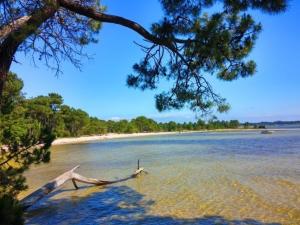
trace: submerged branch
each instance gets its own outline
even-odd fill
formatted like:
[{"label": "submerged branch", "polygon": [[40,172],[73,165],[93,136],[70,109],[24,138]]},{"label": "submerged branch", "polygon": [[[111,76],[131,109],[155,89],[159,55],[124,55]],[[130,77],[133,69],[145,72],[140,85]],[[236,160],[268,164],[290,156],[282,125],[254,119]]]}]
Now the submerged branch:
[{"label": "submerged branch", "polygon": [[98,186],[116,183],[125,181],[136,177],[145,170],[143,168],[139,168],[138,164],[138,168],[134,173],[127,177],[120,179],[110,181],[106,180],[102,180],[93,178],[88,178],[74,172],[79,166],[79,165],[72,169],[62,174],[53,180],[49,182],[23,199],[21,200],[21,204],[25,210],[44,197],[51,192],[62,185],[66,182],[70,180],[72,180],[73,184],[76,189],[78,189],[78,187],[75,181],[88,184],[93,184]]}]

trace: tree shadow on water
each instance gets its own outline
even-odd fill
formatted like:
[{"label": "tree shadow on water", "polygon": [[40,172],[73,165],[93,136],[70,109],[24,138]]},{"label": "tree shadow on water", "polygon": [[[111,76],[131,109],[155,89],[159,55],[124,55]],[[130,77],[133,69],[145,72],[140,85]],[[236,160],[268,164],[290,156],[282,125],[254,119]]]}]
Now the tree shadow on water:
[{"label": "tree shadow on water", "polygon": [[196,218],[188,219],[166,216],[159,216],[147,214],[151,205],[153,205],[155,201],[148,201],[143,198],[143,195],[126,186],[109,186],[92,193],[87,196],[81,197],[70,197],[59,199],[51,199],[51,197],[60,192],[71,191],[69,190],[59,190],[48,197],[36,205],[30,208],[26,216],[26,224],[43,224],[41,225],[70,224],[82,225],[89,224],[162,224],[191,224],[208,225],[212,224],[225,225],[281,225],[278,223],[264,223],[260,221],[252,219],[236,220],[229,220],[219,216],[207,216]]}]

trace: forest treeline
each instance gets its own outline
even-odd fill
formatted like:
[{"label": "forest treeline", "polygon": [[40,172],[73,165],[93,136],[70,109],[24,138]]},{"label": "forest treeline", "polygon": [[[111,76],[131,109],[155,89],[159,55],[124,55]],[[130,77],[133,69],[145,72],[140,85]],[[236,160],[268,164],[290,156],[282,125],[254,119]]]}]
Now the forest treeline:
[{"label": "forest treeline", "polygon": [[1,133],[2,138],[22,138],[23,136],[34,135],[38,136],[41,127],[44,134],[47,130],[55,137],[74,137],[84,135],[90,135],[112,133],[125,133],[148,132],[173,131],[186,131],[210,129],[216,129],[237,128],[241,126],[238,120],[224,121],[220,121],[214,118],[208,121],[200,120],[196,122],[182,123],[177,123],[173,121],[163,123],[159,123],[152,119],[140,116],[131,120],[122,120],[118,121],[108,120],[107,121],[92,117],[86,112],[80,109],[76,109],[67,105],[63,104],[63,98],[59,94],[51,93],[46,96],[39,96],[32,98],[27,98],[22,94],[23,82],[16,74],[10,73],[8,83],[2,103],[1,111],[2,117],[7,119],[2,120]]}]

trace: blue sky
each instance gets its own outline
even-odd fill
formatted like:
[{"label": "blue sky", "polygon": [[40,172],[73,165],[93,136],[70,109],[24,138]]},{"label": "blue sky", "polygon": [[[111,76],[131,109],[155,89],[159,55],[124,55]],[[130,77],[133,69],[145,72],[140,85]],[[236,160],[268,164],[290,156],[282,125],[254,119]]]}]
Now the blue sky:
[{"label": "blue sky", "polygon": [[[56,77],[54,73],[41,64],[34,66],[30,59],[25,58],[21,55],[17,58],[20,63],[13,65],[11,70],[16,73],[24,80],[25,86],[24,91],[29,98],[39,95],[45,95],[50,92],[56,92],[62,95],[66,104],[86,111],[91,115],[104,119],[119,118],[130,119],[137,116],[142,115],[161,121],[175,120],[180,122],[194,120],[196,115],[188,110],[172,111],[160,113],[155,109],[154,95],[162,90],[144,92],[126,87],[126,76],[132,72],[132,65],[141,59],[142,53],[133,41],[142,42],[142,38],[129,29],[111,24],[104,24],[99,36],[99,43],[88,46],[85,51],[94,58],[90,60],[83,59],[82,72],[66,62],[62,62],[63,74]],[[215,90],[228,100],[231,105],[231,110],[227,113],[217,116],[221,119],[237,119],[244,121],[300,120],[300,28],[299,24],[300,18],[300,1],[292,0],[286,13],[273,16],[255,12],[256,19],[263,23],[263,30],[250,57],[256,61],[258,66],[258,71],[253,77],[229,82],[223,82],[212,78],[212,84]],[[108,6],[107,13],[124,16],[137,22],[148,28],[152,22],[158,21],[162,14],[158,1],[142,1],[136,0],[116,1],[101,1]]]}]

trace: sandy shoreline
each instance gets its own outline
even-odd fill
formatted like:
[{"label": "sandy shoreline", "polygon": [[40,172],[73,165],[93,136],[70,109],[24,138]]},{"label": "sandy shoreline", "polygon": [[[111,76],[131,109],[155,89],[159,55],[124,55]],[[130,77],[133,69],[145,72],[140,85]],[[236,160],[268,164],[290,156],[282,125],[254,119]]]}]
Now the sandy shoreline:
[{"label": "sandy shoreline", "polygon": [[[88,142],[106,140],[122,138],[142,137],[149,136],[154,136],[167,135],[174,134],[193,133],[197,133],[218,132],[230,132],[251,131],[261,131],[265,129],[253,129],[255,128],[248,129],[244,129],[240,128],[242,129],[227,129],[207,130],[191,131],[187,131],[177,132],[179,131],[171,132],[159,132],[139,133],[123,134],[111,133],[100,135],[85,136],[77,137],[59,138],[54,141],[53,141],[52,145],[60,145],[71,144],[84,143]],[[275,129],[269,128],[271,129],[266,129],[269,130],[275,131],[284,130],[297,130],[297,128],[273,128]]]},{"label": "sandy shoreline", "polygon": [[71,144],[84,143],[88,142],[106,140],[122,138],[141,137],[149,136],[153,136],[168,135],[173,134],[194,133],[215,132],[221,132],[244,131],[248,131],[261,130],[259,129],[220,129],[216,130],[207,130],[191,131],[187,131],[177,132],[179,131],[171,132],[159,132],[139,133],[124,134],[110,133],[102,135],[97,135],[87,136],[75,137],[59,138],[54,141],[53,141],[52,145],[60,145]]},{"label": "sandy shoreline", "polygon": [[178,132],[153,132],[149,133],[140,133],[122,134],[110,133],[102,135],[85,136],[77,137],[59,138],[52,142],[52,145],[57,145],[72,144],[89,142],[94,141],[112,139],[124,138],[137,137],[151,136],[160,135],[166,135],[180,133]]}]

